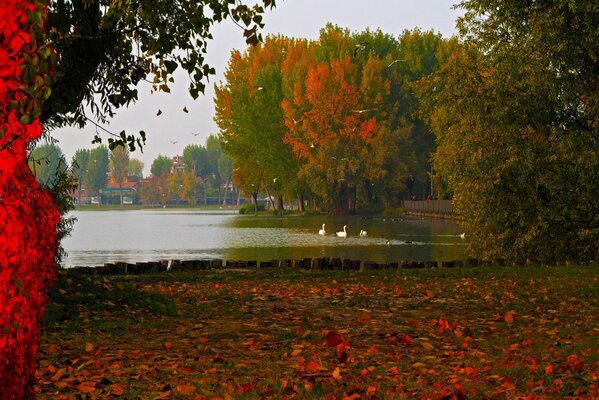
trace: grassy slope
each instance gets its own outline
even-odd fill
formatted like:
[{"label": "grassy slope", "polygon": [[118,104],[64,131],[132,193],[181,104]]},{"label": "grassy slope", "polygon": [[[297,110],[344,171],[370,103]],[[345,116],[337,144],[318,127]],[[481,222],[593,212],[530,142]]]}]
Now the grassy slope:
[{"label": "grassy slope", "polygon": [[598,265],[582,267],[479,268],[353,272],[273,270],[223,271],[102,278],[62,273],[52,294],[39,353],[38,386],[39,398],[139,398],[283,398],[451,398],[510,398],[529,395],[533,398],[562,398],[566,396],[599,396],[596,385],[599,376]]}]

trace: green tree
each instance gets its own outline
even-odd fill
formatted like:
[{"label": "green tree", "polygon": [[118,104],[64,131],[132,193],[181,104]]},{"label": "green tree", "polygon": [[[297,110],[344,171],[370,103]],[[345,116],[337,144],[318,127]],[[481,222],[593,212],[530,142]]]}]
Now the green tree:
[{"label": "green tree", "polygon": [[29,165],[39,183],[45,187],[54,187],[57,183],[58,177],[66,171],[68,167],[63,154],[59,146],[53,143],[46,143],[35,147],[30,153],[28,160]]},{"label": "green tree", "polygon": [[73,174],[77,182],[77,204],[81,205],[81,194],[83,186],[84,177],[87,170],[90,153],[90,149],[77,149],[73,157],[71,162]]},{"label": "green tree", "polygon": [[599,238],[599,187],[597,180],[599,165],[599,133],[597,129],[597,76],[598,66],[596,31],[599,11],[594,1],[533,2],[505,1],[499,8],[487,1],[473,0],[460,3],[468,11],[459,22],[463,45],[439,72],[423,81],[418,90],[423,114],[437,136],[438,148],[435,155],[435,166],[447,180],[454,193],[454,206],[465,218],[465,226],[470,234],[473,255],[486,259],[501,258],[521,263],[528,259],[545,262],[597,259]]},{"label": "green tree", "polygon": [[153,175],[157,177],[161,176],[165,174],[169,174],[171,169],[171,160],[166,156],[162,155],[158,155],[153,161],[150,170]]},{"label": "green tree", "polygon": [[90,192],[90,194],[97,194],[99,201],[101,205],[101,192],[107,183],[107,177],[109,162],[109,151],[106,146],[100,145],[90,151],[89,158],[87,165],[87,170],[84,176],[84,183]]},{"label": "green tree", "polygon": [[124,147],[116,147],[111,151],[110,158],[110,168],[113,180],[119,185],[119,190],[120,204],[123,208],[123,199],[122,186],[124,182],[126,182],[128,174],[130,159],[129,154],[129,150]]}]

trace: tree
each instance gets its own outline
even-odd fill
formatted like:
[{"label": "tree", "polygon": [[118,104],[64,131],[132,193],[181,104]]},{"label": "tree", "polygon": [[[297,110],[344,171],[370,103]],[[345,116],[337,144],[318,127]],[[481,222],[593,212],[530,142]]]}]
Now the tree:
[{"label": "tree", "polygon": [[[241,2],[234,3],[222,0],[210,1],[195,1],[143,0],[132,2],[117,2],[101,0],[91,2],[78,0],[70,2],[54,0],[49,2],[48,38],[60,55],[50,96],[43,106],[43,121],[53,126],[69,124],[85,125],[90,120],[85,112],[85,105],[89,108],[99,123],[113,116],[115,110],[136,101],[138,96],[137,86],[140,81],[149,81],[154,91],[169,92],[173,74],[180,67],[191,77],[189,92],[195,99],[204,89],[206,79],[215,72],[205,61],[211,26],[231,16],[243,29],[247,44],[257,44],[261,39],[258,29],[263,27],[262,16],[264,9],[274,7],[274,0],[262,0],[251,7]],[[138,138],[123,132],[108,139],[110,145],[129,143],[131,147],[143,144],[145,137],[143,133]],[[96,140],[102,139],[96,134]]]},{"label": "tree", "polygon": [[0,219],[0,325],[0,392],[5,399],[33,398],[36,367],[36,353],[39,341],[41,321],[51,283],[56,273],[54,265],[57,249],[59,210],[49,191],[40,187],[27,164],[26,150],[29,143],[41,136],[42,128],[39,119],[43,102],[49,96],[52,66],[55,56],[44,43],[45,3],[10,0],[2,3],[2,25],[0,37]]},{"label": "tree", "polygon": [[597,76],[598,66],[596,32],[599,10],[593,1],[563,2],[528,2],[524,8],[522,2],[506,1],[499,7],[483,0],[473,0],[460,3],[468,11],[459,22],[463,45],[436,74],[423,81],[418,90],[424,116],[436,134],[439,145],[434,158],[435,168],[443,174],[453,191],[455,209],[465,217],[464,225],[470,234],[472,255],[487,259],[501,258],[515,262],[530,260],[546,262],[597,259],[599,236],[599,186],[596,179],[599,166],[599,135],[597,129]]},{"label": "tree", "polygon": [[102,189],[107,185],[107,177],[109,162],[109,151],[106,146],[100,145],[90,151],[89,159],[87,165],[87,170],[84,179],[84,183],[91,193],[98,196],[99,205],[102,203],[101,198]]},{"label": "tree", "polygon": [[36,147],[29,153],[29,166],[35,175],[38,182],[45,187],[52,187],[56,185],[58,180],[58,176],[66,171],[68,167],[62,151],[59,146],[53,143],[46,143]]},{"label": "tree", "polygon": [[[211,37],[209,27],[229,16],[245,26],[244,31],[248,43],[256,43],[260,37],[257,30],[261,25],[263,9],[259,3],[251,8],[241,2],[217,1],[138,1],[130,2],[63,0],[42,1],[6,0],[2,6],[2,33],[0,37],[0,62],[2,73],[0,88],[0,225],[0,254],[4,255],[0,265],[0,305],[0,390],[6,398],[34,398],[35,360],[41,316],[45,307],[48,291],[55,274],[53,261],[57,250],[57,228],[60,215],[57,206],[69,185],[57,184],[63,191],[54,194],[54,202],[48,193],[38,186],[27,166],[25,152],[27,144],[41,135],[43,121],[46,128],[75,123],[81,126],[90,120],[84,113],[86,102],[100,123],[113,114],[114,109],[137,100],[136,84],[149,74],[156,90],[169,91],[168,85],[176,68],[180,66],[193,78],[190,91],[195,98],[203,88],[202,79],[214,72],[205,62],[206,41]],[[138,138],[123,132],[108,139],[109,146],[128,143],[130,148],[143,143],[145,136],[141,131]],[[268,8],[274,6],[274,0],[263,0],[261,4]]]},{"label": "tree", "polygon": [[171,167],[171,160],[166,156],[162,155],[158,155],[152,163],[150,170],[153,175],[157,177],[170,173]]},{"label": "tree", "polygon": [[138,178],[142,178],[143,177],[143,173],[144,163],[140,160],[136,158],[131,158],[129,162],[128,170],[128,174],[132,176],[134,176]]},{"label": "tree", "polygon": [[129,150],[124,147],[116,147],[111,151],[110,158],[110,167],[113,179],[119,186],[120,204],[123,208],[123,200],[122,185],[127,179],[130,160],[129,155]]},{"label": "tree", "polygon": [[88,162],[89,160],[90,150],[86,149],[77,149],[73,157],[71,162],[73,174],[77,181],[77,204],[81,205],[81,195],[83,184],[84,177],[87,170]]}]

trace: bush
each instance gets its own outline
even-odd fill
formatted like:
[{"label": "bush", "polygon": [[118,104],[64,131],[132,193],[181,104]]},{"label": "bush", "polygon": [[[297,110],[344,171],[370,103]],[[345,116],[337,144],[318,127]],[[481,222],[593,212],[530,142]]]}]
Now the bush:
[{"label": "bush", "polygon": [[[242,206],[239,210],[239,214],[242,215],[252,214],[255,213],[255,207],[253,203],[247,203]],[[265,211],[265,206],[260,204],[258,206],[258,211]]]}]

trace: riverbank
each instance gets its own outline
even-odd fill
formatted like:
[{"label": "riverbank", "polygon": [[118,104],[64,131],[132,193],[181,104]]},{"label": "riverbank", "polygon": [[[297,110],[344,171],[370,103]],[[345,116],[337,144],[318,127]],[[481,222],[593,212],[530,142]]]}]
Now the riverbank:
[{"label": "riverbank", "polygon": [[519,398],[597,398],[599,333],[594,316],[599,313],[597,265],[558,267],[514,267],[354,271],[283,269],[226,269],[127,276],[100,276],[62,270],[50,298],[39,353],[38,398],[72,398],[77,396],[95,398],[241,398],[245,399],[440,398]]}]

